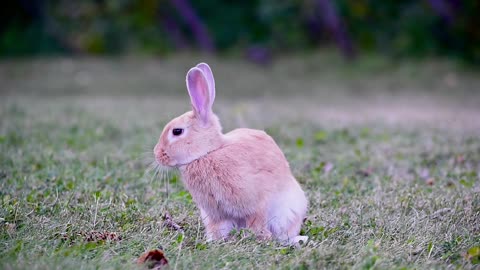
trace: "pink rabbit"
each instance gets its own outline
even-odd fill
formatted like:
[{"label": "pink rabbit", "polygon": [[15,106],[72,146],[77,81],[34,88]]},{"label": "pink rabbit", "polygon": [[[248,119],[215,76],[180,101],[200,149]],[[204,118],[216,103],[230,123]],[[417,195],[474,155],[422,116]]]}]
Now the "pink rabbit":
[{"label": "pink rabbit", "polygon": [[211,69],[207,64],[201,63],[187,71],[186,82],[193,109],[174,119],[166,125],[154,150],[155,158],[160,165],[179,168],[182,180],[200,210],[206,229],[207,240],[226,239],[233,228],[247,228],[263,239],[275,238],[283,242],[294,243],[307,240],[307,236],[299,236],[299,231],[307,210],[307,200],[301,187],[292,174],[285,156],[272,138],[263,131],[250,129],[236,129],[226,134],[222,134],[222,128],[218,118],[211,110],[215,97],[215,83]]}]

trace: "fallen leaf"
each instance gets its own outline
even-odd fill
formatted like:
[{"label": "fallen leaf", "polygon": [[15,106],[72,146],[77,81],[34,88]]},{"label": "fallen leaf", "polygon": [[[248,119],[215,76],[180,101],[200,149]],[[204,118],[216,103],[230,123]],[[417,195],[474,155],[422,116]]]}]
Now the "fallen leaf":
[{"label": "fallen leaf", "polygon": [[122,237],[116,233],[114,232],[110,232],[106,231],[102,232],[96,231],[91,231],[87,232],[81,231],[80,232],[76,232],[62,233],[56,234],[61,237],[63,241],[68,241],[69,243],[73,243],[78,239],[83,239],[83,241],[89,242],[110,241],[118,241],[122,239]]},{"label": "fallen leaf", "polygon": [[146,265],[147,268],[150,269],[160,270],[161,269],[168,265],[168,261],[163,252],[164,251],[158,250],[160,249],[156,249],[147,252],[141,255],[137,260],[137,264],[140,265]]},{"label": "fallen leaf", "polygon": [[169,228],[179,231],[183,231],[183,230],[182,226],[179,225],[173,221],[173,219],[168,211],[165,211],[164,215],[163,217],[164,221],[163,225]]},{"label": "fallen leaf", "polygon": [[113,232],[104,231],[104,232],[95,231],[91,231],[89,232],[83,232],[79,233],[84,237],[84,240],[88,242],[109,241],[116,241],[121,240],[121,238],[117,233]]}]

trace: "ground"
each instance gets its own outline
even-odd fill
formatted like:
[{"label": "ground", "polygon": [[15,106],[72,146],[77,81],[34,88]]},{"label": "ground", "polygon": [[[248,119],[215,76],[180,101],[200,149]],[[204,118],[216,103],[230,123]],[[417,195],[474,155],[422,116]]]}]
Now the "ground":
[{"label": "ground", "polygon": [[[480,253],[480,77],[477,72],[447,61],[434,60],[398,62],[370,56],[351,64],[327,53],[301,56],[283,56],[270,67],[258,67],[232,57],[216,58],[193,55],[180,55],[164,59],[135,58],[105,59],[63,59],[5,60],[0,63],[1,100],[0,107],[0,269],[61,269],[136,268],[135,259],[149,249],[162,248],[172,269],[293,268],[303,269],[338,268],[372,269],[479,268]],[[213,68],[217,83],[217,99],[214,108],[227,131],[237,127],[263,128],[277,141],[289,160],[294,174],[305,190],[311,205],[301,233],[309,236],[309,241],[299,248],[286,247],[274,242],[257,241],[246,232],[235,232],[232,241],[206,243],[198,211],[174,170],[158,175],[147,170],[153,159],[152,150],[165,123],[190,108],[183,80],[187,69],[205,58]],[[172,221],[184,229],[165,226],[164,216],[168,210]]]}]

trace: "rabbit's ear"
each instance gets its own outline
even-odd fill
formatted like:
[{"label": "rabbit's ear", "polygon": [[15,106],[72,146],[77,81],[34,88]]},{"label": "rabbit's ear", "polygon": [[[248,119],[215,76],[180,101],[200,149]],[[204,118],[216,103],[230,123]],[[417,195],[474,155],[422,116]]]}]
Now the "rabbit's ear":
[{"label": "rabbit's ear", "polygon": [[205,76],[201,69],[194,67],[189,70],[186,77],[186,81],[187,87],[191,100],[194,112],[202,121],[205,125],[208,121],[208,119],[211,112],[211,108],[209,92],[209,85]]},{"label": "rabbit's ear", "polygon": [[211,69],[208,64],[202,62],[202,63],[197,64],[197,66],[196,67],[202,70],[208,83],[209,87],[210,107],[212,107],[215,99],[215,82],[213,74]]}]

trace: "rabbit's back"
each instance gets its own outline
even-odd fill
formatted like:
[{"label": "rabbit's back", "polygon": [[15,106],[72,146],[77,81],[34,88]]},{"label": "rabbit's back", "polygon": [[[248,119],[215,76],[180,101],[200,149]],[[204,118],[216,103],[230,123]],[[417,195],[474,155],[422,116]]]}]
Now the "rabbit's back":
[{"label": "rabbit's back", "polygon": [[268,183],[271,189],[276,189],[275,187],[282,184],[282,182],[288,180],[291,175],[289,164],[281,150],[272,138],[265,131],[243,128],[233,130],[225,135],[226,141],[226,145],[220,149],[218,157],[220,158],[223,155],[228,156],[233,161],[245,167],[238,172],[248,175],[264,174],[261,182]]},{"label": "rabbit's back", "polygon": [[289,165],[283,153],[271,136],[269,136],[266,132],[259,130],[243,128],[239,129],[236,129],[224,135],[226,143],[224,149],[222,149],[223,154],[231,154],[240,153],[244,154],[247,160],[254,160],[253,167],[257,167],[265,169],[269,168],[282,169],[287,169],[289,172]]}]

